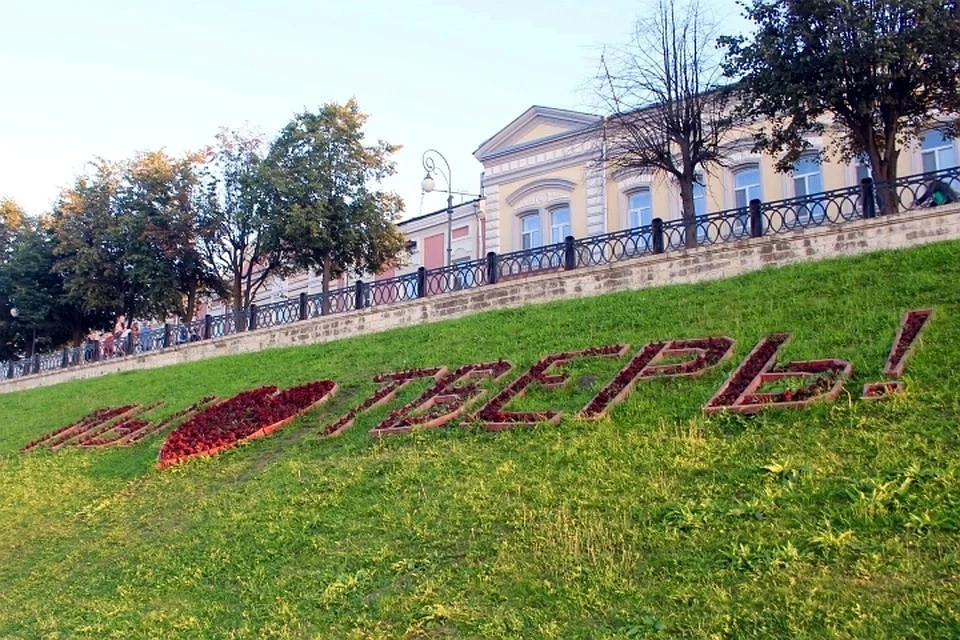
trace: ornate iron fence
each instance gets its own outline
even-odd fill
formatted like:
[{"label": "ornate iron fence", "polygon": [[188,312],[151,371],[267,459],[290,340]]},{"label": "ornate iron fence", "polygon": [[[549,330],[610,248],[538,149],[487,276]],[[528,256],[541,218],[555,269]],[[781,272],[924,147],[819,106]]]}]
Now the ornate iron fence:
[{"label": "ornate iron fence", "polygon": [[368,283],[359,280],[351,286],[261,306],[251,305],[249,310],[202,318],[192,322],[142,327],[136,337],[87,341],[83,345],[0,364],[0,378],[15,378],[174,346],[363,308],[384,306],[419,298],[474,288],[504,280],[554,271],[609,264],[639,257],[737,241],[746,238],[788,233],[803,229],[890,214],[935,203],[937,190],[950,202],[960,201],[960,166],[935,172],[904,177],[891,184],[873,184],[869,179],[858,185],[804,196],[763,203],[756,199],[745,206],[700,216],[691,221],[654,219],[650,225],[582,238],[567,237],[564,242],[499,255],[490,252],[485,258],[407,274]]},{"label": "ornate iron fence", "polygon": [[370,292],[369,297],[371,305],[380,305],[397,303],[418,298],[418,288],[417,273],[378,280],[370,284]]},{"label": "ornate iron fence", "polygon": [[885,214],[894,213],[900,210],[907,210],[935,204],[934,194],[937,190],[942,190],[949,194],[952,202],[960,201],[960,167],[952,167],[946,169],[903,177],[896,180],[893,184],[881,182],[876,183],[876,193],[878,208]]},{"label": "ornate iron fence", "polygon": [[648,225],[642,227],[618,231],[605,234],[577,239],[573,242],[576,259],[575,266],[591,266],[607,264],[624,260],[629,258],[652,254],[654,252],[652,227]]},{"label": "ornate iron fence", "polygon": [[497,259],[498,270],[497,275],[498,281],[514,277],[534,274],[539,272],[559,270],[563,268],[565,263],[565,243],[558,243],[535,248],[511,252],[499,255]]}]

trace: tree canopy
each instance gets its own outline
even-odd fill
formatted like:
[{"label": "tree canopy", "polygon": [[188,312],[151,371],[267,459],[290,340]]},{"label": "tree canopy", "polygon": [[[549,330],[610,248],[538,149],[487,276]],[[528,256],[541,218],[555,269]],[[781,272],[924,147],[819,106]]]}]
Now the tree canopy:
[{"label": "tree canopy", "polygon": [[355,99],[343,105],[328,102],[317,113],[303,112],[286,125],[272,145],[265,161],[265,185],[269,214],[276,219],[279,247],[290,254],[294,268],[315,270],[322,274],[323,292],[327,293],[330,281],[349,271],[375,273],[397,260],[404,247],[403,238],[393,222],[402,210],[402,201],[397,195],[379,190],[376,183],[396,172],[390,156],[400,148],[381,140],[373,144],[365,144],[363,128],[368,116],[361,113]]},{"label": "tree canopy", "polygon": [[745,6],[747,16],[757,28],[752,36],[726,36],[720,39],[728,54],[726,73],[739,79],[745,109],[751,116],[767,118],[757,137],[757,149],[776,154],[780,171],[788,170],[801,155],[820,152],[808,140],[833,128],[835,147],[822,150],[848,161],[856,157],[867,157],[875,180],[892,181],[897,177],[897,162],[901,148],[942,117],[939,125],[950,136],[957,134],[956,114],[960,108],[960,47],[960,17],[957,0],[754,0]]}]

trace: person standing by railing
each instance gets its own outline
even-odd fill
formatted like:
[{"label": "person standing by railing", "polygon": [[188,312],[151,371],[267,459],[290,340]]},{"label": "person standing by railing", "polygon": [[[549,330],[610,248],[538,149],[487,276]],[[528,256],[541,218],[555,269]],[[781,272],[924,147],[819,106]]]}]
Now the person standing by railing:
[{"label": "person standing by railing", "polygon": [[140,351],[143,352],[150,351],[153,346],[153,331],[149,323],[145,323],[143,327],[139,331],[139,337]]},{"label": "person standing by railing", "polygon": [[114,334],[106,334],[101,343],[102,348],[101,353],[101,358],[105,359],[113,357],[116,338]]}]

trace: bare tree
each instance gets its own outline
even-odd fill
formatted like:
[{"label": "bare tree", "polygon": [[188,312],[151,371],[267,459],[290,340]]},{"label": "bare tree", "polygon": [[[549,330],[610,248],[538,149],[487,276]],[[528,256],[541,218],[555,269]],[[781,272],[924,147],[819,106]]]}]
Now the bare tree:
[{"label": "bare tree", "polygon": [[678,4],[677,0],[659,0],[650,15],[636,21],[632,39],[627,46],[605,50],[597,81],[598,93],[610,114],[606,134],[608,162],[615,168],[642,170],[666,175],[676,183],[681,195],[686,247],[697,245],[694,187],[714,165],[722,166],[725,152],[724,137],[735,125],[728,104],[728,94],[721,85],[723,74],[716,45],[717,25],[696,0]]}]

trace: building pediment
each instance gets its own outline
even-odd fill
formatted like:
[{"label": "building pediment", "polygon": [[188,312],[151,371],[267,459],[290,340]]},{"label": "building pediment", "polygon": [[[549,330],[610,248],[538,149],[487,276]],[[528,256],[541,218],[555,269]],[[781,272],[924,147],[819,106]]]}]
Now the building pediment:
[{"label": "building pediment", "polygon": [[597,115],[574,111],[533,105],[499,132],[487,140],[474,152],[474,156],[481,162],[498,156],[578,134],[595,126],[603,119]]}]

